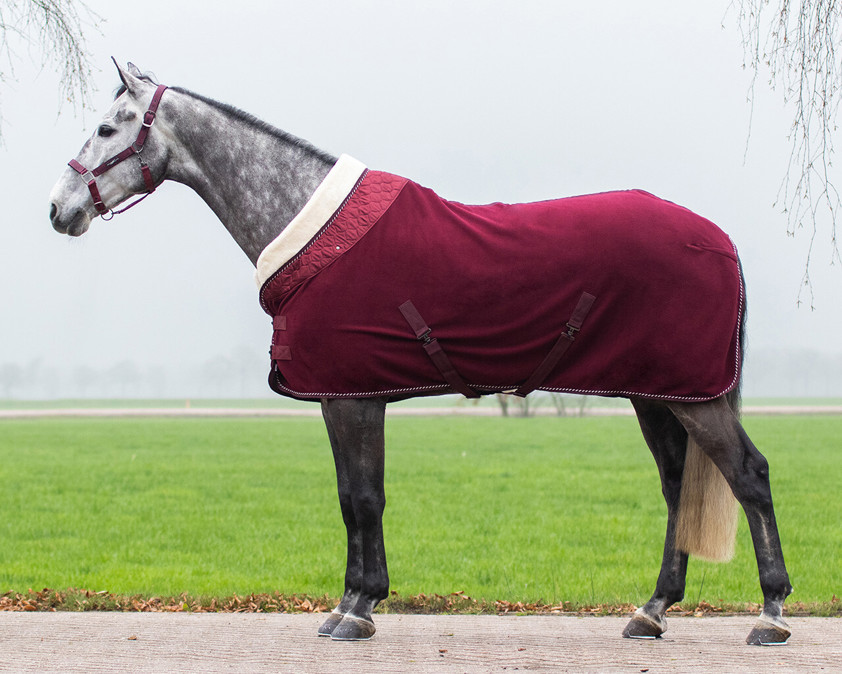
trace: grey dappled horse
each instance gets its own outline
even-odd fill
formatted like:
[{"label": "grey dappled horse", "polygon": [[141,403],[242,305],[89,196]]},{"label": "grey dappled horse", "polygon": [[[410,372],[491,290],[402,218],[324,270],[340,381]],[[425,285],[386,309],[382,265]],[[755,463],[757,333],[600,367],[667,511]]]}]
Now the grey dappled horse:
[{"label": "grey dappled horse", "polygon": [[[188,185],[208,203],[252,263],[304,207],[337,159],[240,111],[183,89],[159,87],[131,64],[119,72],[123,84],[113,105],[51,192],[50,219],[55,230],[75,237],[85,233],[96,214],[104,215],[132,196],[149,193],[167,179]],[[664,633],[666,609],[684,597],[688,553],[712,559],[726,559],[732,554],[736,513],[734,496],[746,512],[757,560],[765,607],[746,641],[750,644],[785,643],[791,632],[782,617],[782,604],[791,591],[775,520],[766,461],[751,442],[738,420],[739,394],[737,390],[705,402],[673,402],[631,397],[644,437],[657,463],[668,510],[668,522],[661,569],[652,598],[634,614],[624,631],[625,637],[654,638]],[[387,399],[321,399],[321,405],[335,461],[341,511],[347,530],[347,563],[344,594],[338,606],[319,629],[319,634],[345,640],[370,638],[375,631],[371,610],[388,595],[389,586],[382,527],[384,504],[384,422]]]}]

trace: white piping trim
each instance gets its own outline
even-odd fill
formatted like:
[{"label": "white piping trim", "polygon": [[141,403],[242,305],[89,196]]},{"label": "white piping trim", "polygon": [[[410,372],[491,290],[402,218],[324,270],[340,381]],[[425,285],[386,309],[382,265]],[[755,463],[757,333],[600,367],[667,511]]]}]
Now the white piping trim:
[{"label": "white piping trim", "polygon": [[365,165],[348,155],[342,154],[336,163],[302,209],[281,232],[261,253],[256,263],[255,278],[258,288],[262,287],[268,278],[301,250],[318,232],[341,205],[366,169]]}]

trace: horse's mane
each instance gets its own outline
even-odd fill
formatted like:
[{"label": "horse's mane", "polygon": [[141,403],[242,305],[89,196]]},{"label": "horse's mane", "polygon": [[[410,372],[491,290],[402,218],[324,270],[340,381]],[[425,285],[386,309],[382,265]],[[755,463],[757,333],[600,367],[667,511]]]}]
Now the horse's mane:
[{"label": "horse's mane", "polygon": [[[287,143],[300,148],[330,163],[335,163],[337,159],[334,155],[321,150],[308,142],[294,135],[280,129],[232,105],[215,100],[181,87],[174,86],[169,88],[177,92],[199,100],[232,117],[246,124],[280,139]],[[158,84],[153,74],[144,72],[140,79],[154,85]],[[121,84],[115,91],[114,100],[127,91],[125,84]]]},{"label": "horse's mane", "polygon": [[335,163],[338,158],[314,146],[308,142],[294,135],[280,129],[232,105],[215,100],[180,87],[170,87],[175,91],[199,100],[240,121],[259,130],[274,136],[290,144],[305,150],[330,163]]}]

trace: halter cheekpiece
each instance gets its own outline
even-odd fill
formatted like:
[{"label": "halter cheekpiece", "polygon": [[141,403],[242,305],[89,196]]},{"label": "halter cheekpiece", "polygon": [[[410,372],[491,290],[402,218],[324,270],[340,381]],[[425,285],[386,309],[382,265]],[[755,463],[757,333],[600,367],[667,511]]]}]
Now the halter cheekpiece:
[{"label": "halter cheekpiece", "polygon": [[[142,158],[142,150],[148,134],[156,117],[156,112],[163,94],[167,87],[159,84],[144,115],[141,128],[134,143],[119,153],[113,156],[92,170],[87,169],[75,159],[71,159],[67,164],[78,173],[88,186],[96,210],[104,219],[109,220],[116,214],[124,212],[144,199],[157,189],[149,167]],[[147,192],[124,208],[116,211],[105,206],[100,195],[96,182],[96,178],[102,175],[112,168],[133,155],[138,155],[141,171]]]}]

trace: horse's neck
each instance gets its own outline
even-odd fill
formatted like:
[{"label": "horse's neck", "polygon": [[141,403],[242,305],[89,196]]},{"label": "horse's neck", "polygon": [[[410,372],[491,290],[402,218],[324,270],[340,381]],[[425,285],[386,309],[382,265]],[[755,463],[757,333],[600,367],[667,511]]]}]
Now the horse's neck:
[{"label": "horse's neck", "polygon": [[183,183],[195,190],[213,210],[254,265],[260,253],[286,226],[302,208],[329,171],[335,161],[305,144],[229,111],[179,92],[171,132],[179,147],[170,156],[167,178]]}]

